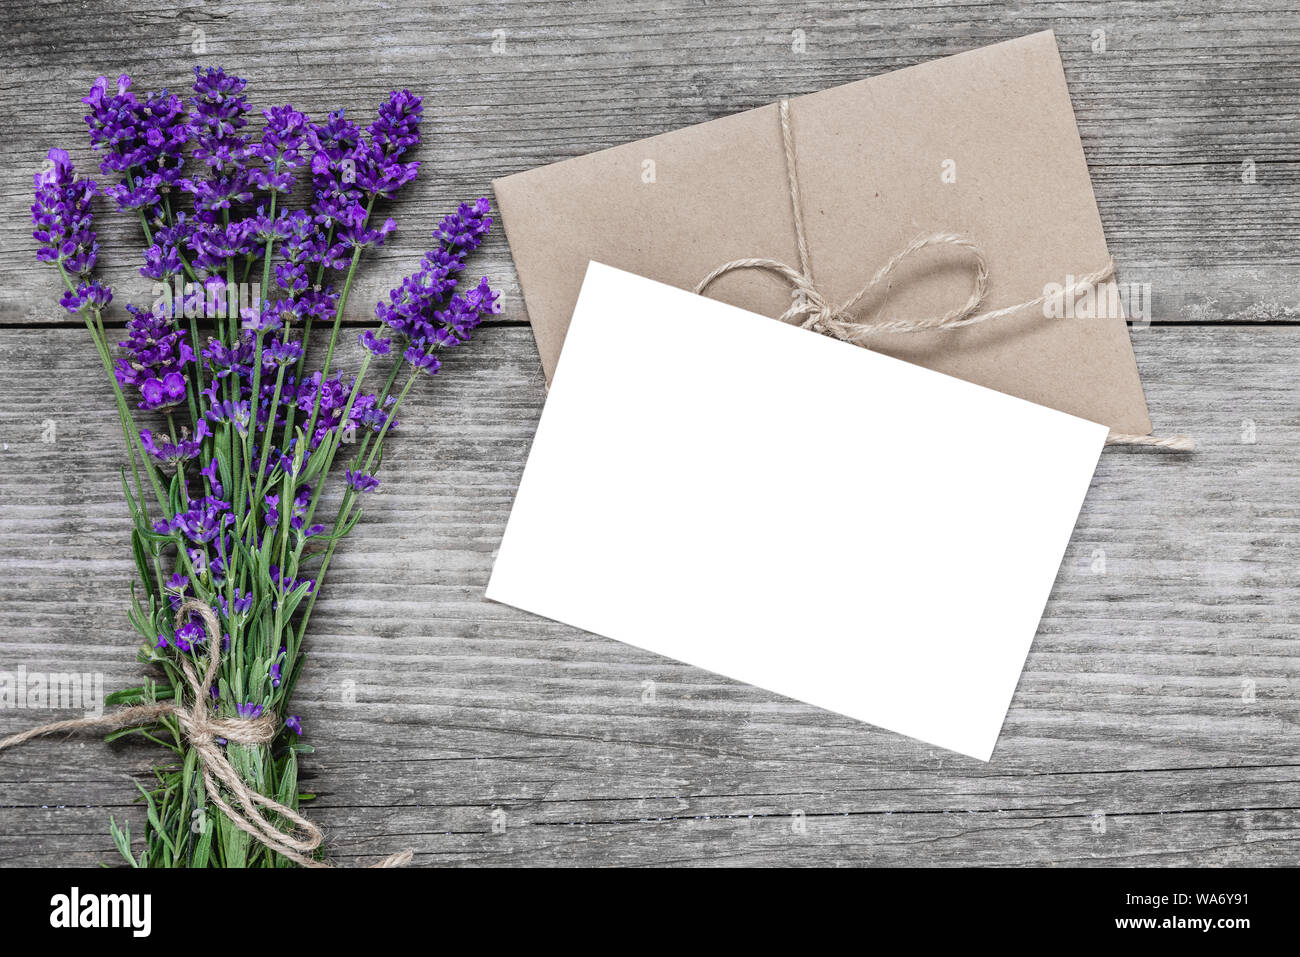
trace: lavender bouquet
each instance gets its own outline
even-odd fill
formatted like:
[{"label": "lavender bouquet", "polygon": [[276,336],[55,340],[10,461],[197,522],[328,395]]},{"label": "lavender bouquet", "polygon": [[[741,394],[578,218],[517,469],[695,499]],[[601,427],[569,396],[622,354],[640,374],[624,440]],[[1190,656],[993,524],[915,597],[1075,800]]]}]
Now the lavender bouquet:
[{"label": "lavender bouquet", "polygon": [[[109,697],[122,708],[114,735],[138,733],[174,753],[141,792],[148,816],[143,851],[133,854],[129,830],[109,821],[116,847],[133,866],[278,866],[317,862],[320,834],[298,812],[298,755],[311,751],[289,703],[302,666],[305,631],[335,548],[356,523],[403,401],[421,375],[438,373],[441,351],[465,342],[484,316],[500,309],[486,279],[462,291],[459,274],[492,225],[486,199],[463,205],[433,230],[434,246],[376,309],[377,325],[359,335],[364,351],[355,376],[334,369],[342,316],[364,251],[384,243],[396,226],[379,212],[419,171],[409,153],[420,141],[421,97],[394,91],[364,131],[336,110],[318,124],[288,105],[265,109],[260,132],[249,133],[245,80],[216,69],[194,69],[193,95],[186,100],[165,90],[137,98],[128,77],[98,79],[85,100],[91,145],[100,154],[104,185],[77,175],[66,152],[54,148],[36,182],[33,218],[38,260],[55,267],[66,288],[60,304],[84,322],[112,384],[130,463],[120,471],[139,579],[132,587],[131,623],[144,639],[139,659],[161,669],[161,678]],[[93,277],[98,252],[92,206],[100,192],[139,224],[144,240],[142,276],[153,283],[152,302],[127,306],[126,332],[115,355],[105,321],[113,291]],[[318,515],[323,490],[341,471],[340,504],[328,521]],[[328,324],[322,358],[308,361],[312,325]],[[290,208],[299,176],[311,187],[304,208]],[[378,385],[366,386],[374,362]]]}]

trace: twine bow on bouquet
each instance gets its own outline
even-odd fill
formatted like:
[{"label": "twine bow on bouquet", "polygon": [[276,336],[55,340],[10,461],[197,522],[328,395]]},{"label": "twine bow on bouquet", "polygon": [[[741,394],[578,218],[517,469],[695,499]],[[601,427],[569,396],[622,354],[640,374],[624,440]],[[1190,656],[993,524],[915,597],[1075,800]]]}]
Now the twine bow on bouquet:
[{"label": "twine bow on bouquet", "polygon": [[[302,666],[306,628],[335,549],[361,517],[361,499],[380,485],[375,473],[404,401],[418,379],[439,372],[442,352],[464,343],[499,303],[486,279],[462,287],[461,273],[493,225],[487,199],[462,205],[433,229],[433,247],[375,309],[377,325],[362,332],[356,373],[342,373],[335,360],[345,310],[362,257],[388,239],[397,225],[382,212],[418,172],[422,97],[393,90],[364,129],[337,110],[316,121],[288,105],[266,108],[252,133],[244,80],[217,68],[195,69],[188,99],[163,91],[136,97],[129,76],[98,79],[84,100],[91,147],[99,154],[103,183],[78,175],[68,152],[53,148],[36,179],[32,213],[38,261],[53,265],[65,285],[61,305],[83,321],[110,384],[128,452],[120,483],[131,520],[131,551],[138,575],[127,617],[144,640],[139,660],[162,669],[165,678],[109,697],[125,707],[100,718],[57,722],[0,740],[0,751],[44,734],[90,730],[142,733],[175,752],[148,792],[144,848],[137,853],[127,830],[109,822],[119,852],[134,866],[319,866],[323,834],[300,812],[297,774],[303,724],[288,708]],[[93,220],[100,193],[141,229],[148,305],[128,304],[125,337],[113,349],[106,321],[114,291],[93,277],[99,252]],[[333,481],[342,498],[333,520],[317,520],[324,490]],[[307,177],[311,202],[292,209],[294,184]],[[410,860],[404,851],[380,863],[390,867]]]},{"label": "twine bow on bouquet", "polygon": [[[269,746],[276,738],[280,725],[276,716],[266,712],[250,718],[217,718],[210,713],[209,702],[217,671],[221,641],[218,620],[211,608],[193,599],[185,599],[177,612],[177,627],[186,611],[198,613],[208,632],[209,661],[200,680],[190,659],[180,659],[180,667],[190,693],[189,706],[166,702],[130,706],[98,717],[58,721],[0,739],[0,751],[42,736],[88,730],[107,731],[153,726],[165,718],[174,718],[198,759],[207,798],[237,828],[296,864],[311,867],[328,866],[310,855],[322,844],[323,835],[319,828],[293,808],[251,789],[228,760],[225,748],[230,742],[245,746]],[[414,854],[408,850],[391,855],[372,867],[400,867],[410,862]],[[279,828],[267,813],[282,817],[292,824],[297,833]],[[232,808],[223,795],[223,788],[239,806],[239,810]]]}]

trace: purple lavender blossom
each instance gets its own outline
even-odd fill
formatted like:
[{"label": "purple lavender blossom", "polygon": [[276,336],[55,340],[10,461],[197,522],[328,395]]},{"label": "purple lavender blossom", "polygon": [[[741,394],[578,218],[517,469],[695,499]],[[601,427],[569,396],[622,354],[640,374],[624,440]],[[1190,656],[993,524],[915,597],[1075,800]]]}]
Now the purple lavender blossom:
[{"label": "purple lavender blossom", "polygon": [[128,338],[118,343],[127,355],[115,362],[115,376],[122,387],[134,386],[139,389],[142,397],[139,407],[148,410],[170,407],[186,400],[187,379],[184,372],[186,364],[196,359],[184,334],[175,328],[170,320],[153,310],[144,310],[129,304],[126,308],[132,317],[127,324]]},{"label": "purple lavender blossom", "polygon": [[[230,502],[213,497],[205,497],[198,499],[191,499],[186,510],[174,516],[168,525],[168,531],[179,532],[192,543],[200,545],[212,542],[223,528],[234,522]],[[209,566],[211,571],[217,563],[215,559]]]},{"label": "purple lavender blossom", "polygon": [[413,369],[431,375],[437,374],[442,366],[441,359],[433,353],[431,348],[425,340],[418,340],[405,350],[403,356]]},{"label": "purple lavender blossom", "polygon": [[150,430],[140,430],[141,447],[160,463],[174,467],[183,466],[185,462],[196,458],[200,455],[202,439],[212,434],[205,420],[200,420],[191,439],[188,429],[182,427],[180,437],[174,441],[168,436],[155,437]]},{"label": "purple lavender blossom", "polygon": [[227,260],[233,258],[237,259],[253,254],[255,243],[256,222],[249,220],[235,220],[227,224],[216,222],[196,221],[186,241],[192,253],[192,264],[196,269],[211,275],[219,274],[226,266]]},{"label": "purple lavender blossom", "polygon": [[351,204],[338,211],[335,224],[335,233],[336,241],[327,253],[327,258],[334,263],[343,264],[351,254],[359,250],[382,245],[396,228],[395,220],[389,218],[378,228],[369,227],[369,215],[365,207],[358,204]]},{"label": "purple lavender blossom", "polygon": [[129,89],[132,78],[123,74],[117,79],[115,92],[110,92],[108,78],[100,76],[83,101],[91,111],[85,118],[89,129],[92,148],[101,153],[100,170],[106,174],[122,173],[122,181],[106,187],[105,192],[116,201],[120,210],[143,210],[148,221],[161,222],[160,207],[164,197],[179,180],[184,161],[184,152],[191,135],[189,120],[180,98],[163,90],[148,96],[142,103]]},{"label": "purple lavender blossom", "polygon": [[422,97],[412,94],[407,90],[391,92],[388,101],[378,108],[378,117],[369,127],[372,145],[379,147],[387,156],[398,157],[420,141],[419,127],[422,121]]},{"label": "purple lavender blossom", "polygon": [[265,347],[262,354],[264,369],[272,371],[279,367],[288,365],[297,361],[302,353],[302,344],[296,340],[286,341],[274,340]]},{"label": "purple lavender blossom", "polygon": [[404,90],[391,92],[388,101],[379,107],[378,117],[368,128],[370,143],[361,151],[362,161],[357,177],[358,184],[371,197],[391,198],[396,191],[417,177],[419,162],[402,163],[397,158],[420,141],[419,129],[422,119],[422,98]]},{"label": "purple lavender blossom", "polygon": [[390,218],[377,228],[369,226],[370,210],[376,198],[389,199],[418,174],[419,162],[402,162],[400,157],[420,141],[419,127],[422,119],[422,99],[405,91],[392,91],[365,135],[339,111],[332,112],[324,124],[311,124],[307,138],[313,153],[311,165],[316,200],[313,206],[314,221],[335,232],[335,241],[323,255],[325,263],[340,269],[357,250],[383,244],[396,226]]},{"label": "purple lavender blossom", "polygon": [[239,717],[246,719],[253,719],[261,716],[264,710],[264,705],[246,702],[236,705],[236,711]]},{"label": "purple lavender blossom", "polygon": [[202,644],[206,638],[206,633],[202,623],[192,618],[176,630],[172,640],[176,648],[183,652],[189,652],[196,646]]},{"label": "purple lavender blossom", "polygon": [[261,160],[265,168],[251,168],[249,175],[254,187],[265,191],[286,193],[292,189],[294,181],[293,172],[309,161],[300,153],[306,143],[308,122],[305,115],[293,109],[291,105],[272,107],[262,112],[266,122],[261,141],[250,149],[250,156]]},{"label": "purple lavender blossom", "polygon": [[40,245],[37,254],[37,261],[56,263],[72,276],[88,274],[95,266],[98,248],[90,204],[98,189],[92,180],[79,179],[66,150],[50,149],[47,155],[48,168],[35,175],[35,202],[32,207],[33,236]]},{"label": "purple lavender blossom", "polygon": [[251,593],[246,594],[236,585],[233,590],[233,601],[229,601],[225,595],[220,594],[216,595],[216,603],[224,616],[228,619],[232,612],[237,615],[246,614],[252,607],[253,597]]},{"label": "purple lavender blossom", "polygon": [[[254,346],[252,339],[242,335],[235,345],[229,346],[217,339],[210,339],[202,352],[212,379],[217,380],[233,375],[246,378],[251,371],[253,358]],[[205,392],[214,403],[217,397],[211,388]]]},{"label": "purple lavender blossom", "polygon": [[207,481],[212,495],[221,499],[224,493],[224,489],[218,475],[218,463],[215,458],[205,467],[200,469],[200,473]]},{"label": "purple lavender blossom", "polygon": [[352,488],[359,493],[367,493],[379,488],[379,480],[367,473],[360,471],[355,471],[348,469],[345,474],[347,484]]},{"label": "purple lavender blossom", "polygon": [[245,166],[252,154],[247,138],[240,132],[247,123],[248,101],[241,95],[247,83],[242,78],[227,74],[220,68],[209,68],[205,71],[195,66],[194,95],[190,100],[189,126],[195,141],[192,156],[212,170],[211,178],[204,180],[183,179],[179,181],[180,187],[193,195],[196,209],[212,212],[230,209],[234,204],[247,202],[252,196],[250,178]]},{"label": "purple lavender blossom", "polygon": [[69,290],[63,294],[60,303],[67,311],[74,315],[78,315],[87,308],[97,313],[102,312],[112,300],[112,293],[111,288],[104,285],[97,280],[80,283],[75,291]]},{"label": "purple lavender blossom", "polygon": [[489,201],[485,198],[480,198],[473,205],[462,203],[455,214],[450,214],[444,218],[434,232],[434,236],[445,248],[459,252],[463,256],[477,249],[490,230],[493,220],[487,215],[490,211]]},{"label": "purple lavender blossom", "polygon": [[354,384],[352,379],[345,379],[341,373],[335,373],[323,381],[318,371],[300,385],[296,393],[296,401],[300,411],[308,414],[319,404],[317,424],[310,439],[309,448],[315,450],[329,433],[337,429],[368,428],[381,429],[388,417],[380,407],[377,396],[370,394],[358,394],[353,402],[347,421],[342,417]]},{"label": "purple lavender blossom", "polygon": [[316,583],[314,579],[308,578],[295,578],[287,573],[282,573],[278,565],[272,563],[269,568],[269,574],[273,584],[287,594],[306,584],[308,587],[305,593],[310,594],[315,588]]},{"label": "purple lavender blossom", "polygon": [[374,330],[365,330],[358,336],[361,346],[377,356],[390,354],[393,341],[391,337],[385,338],[377,337]]},{"label": "purple lavender blossom", "polygon": [[235,402],[228,400],[221,400],[216,397],[216,384],[203,391],[204,396],[208,399],[209,407],[206,413],[206,419],[214,424],[222,424],[232,426],[240,437],[248,435],[251,418],[251,408],[248,399]]},{"label": "purple lavender blossom", "polygon": [[293,731],[300,736],[303,734],[302,726],[300,717],[296,715],[290,715],[285,720],[285,727]]},{"label": "purple lavender blossom", "polygon": [[[436,353],[466,341],[485,316],[500,312],[498,294],[489,287],[486,278],[464,295],[453,292],[457,285],[457,274],[463,270],[465,256],[479,246],[492,225],[488,200],[480,199],[474,205],[462,204],[456,213],[445,218],[433,234],[440,246],[423,257],[420,270],[404,279],[401,285],[390,293],[389,302],[377,304],[376,314],[380,321],[408,341],[403,356],[415,370],[435,375],[442,365]],[[362,344],[374,351],[373,343],[381,341],[372,336]]]},{"label": "purple lavender blossom", "polygon": [[362,141],[361,130],[346,118],[342,110],[330,112],[324,124],[310,124],[307,139],[312,150],[311,169],[315,199],[313,213],[315,221],[327,229],[332,227],[343,211],[358,203],[362,194],[356,183],[356,174]]},{"label": "purple lavender blossom", "polygon": [[255,333],[264,333],[278,331],[283,326],[279,311],[268,301],[262,301],[241,310],[242,327],[245,331]]},{"label": "purple lavender blossom", "polygon": [[284,222],[281,249],[285,262],[275,264],[275,278],[279,287],[293,296],[306,292],[311,283],[310,272],[312,266],[318,264],[326,252],[324,237],[319,232],[311,214],[303,210],[298,210],[287,215]]}]

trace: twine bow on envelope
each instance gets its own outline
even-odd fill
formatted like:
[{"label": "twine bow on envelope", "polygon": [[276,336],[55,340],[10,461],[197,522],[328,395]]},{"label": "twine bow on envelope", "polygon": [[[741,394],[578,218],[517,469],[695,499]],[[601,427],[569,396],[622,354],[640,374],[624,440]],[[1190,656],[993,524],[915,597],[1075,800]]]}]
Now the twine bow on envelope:
[{"label": "twine bow on envelope", "polygon": [[[980,248],[966,237],[951,233],[938,233],[914,239],[883,264],[855,295],[838,306],[832,304],[813,280],[804,225],[788,99],[779,103],[779,116],[800,266],[800,270],[771,258],[743,258],[726,262],[714,269],[696,286],[695,293],[703,294],[716,279],[729,272],[747,269],[761,269],[784,278],[793,290],[795,302],[779,319],[863,347],[872,337],[885,333],[951,330],[1006,317],[1074,293],[1076,289],[1098,284],[1112,278],[1116,267],[1112,258],[1099,269],[1074,280],[1063,292],[1050,293],[997,310],[977,312],[988,292],[989,268]],[[853,313],[860,302],[887,281],[906,259],[927,247],[951,246],[967,252],[975,265],[975,282],[970,296],[963,305],[939,316],[876,321]],[[1196,445],[1190,437],[1177,435],[1165,438],[1111,431],[1105,443],[1109,445],[1141,445],[1176,451],[1192,451]]]}]

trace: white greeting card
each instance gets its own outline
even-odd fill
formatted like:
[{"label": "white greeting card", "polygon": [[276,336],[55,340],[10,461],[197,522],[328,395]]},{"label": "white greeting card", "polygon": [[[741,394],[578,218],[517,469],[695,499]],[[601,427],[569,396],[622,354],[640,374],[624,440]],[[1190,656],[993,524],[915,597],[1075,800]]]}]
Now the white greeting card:
[{"label": "white greeting card", "polygon": [[588,270],[487,591],[487,597],[974,757],[989,759],[1106,436],[1105,427],[593,262]]}]

